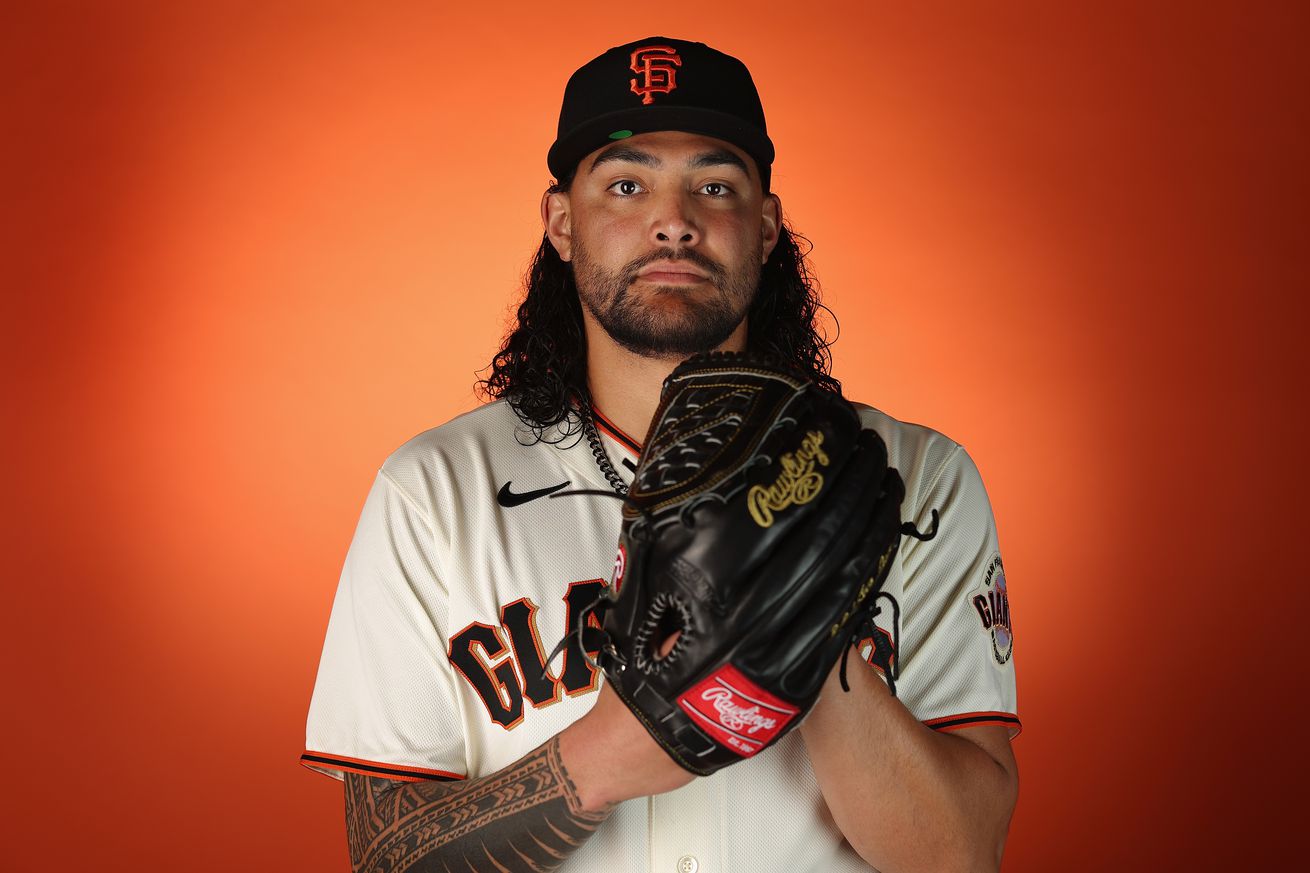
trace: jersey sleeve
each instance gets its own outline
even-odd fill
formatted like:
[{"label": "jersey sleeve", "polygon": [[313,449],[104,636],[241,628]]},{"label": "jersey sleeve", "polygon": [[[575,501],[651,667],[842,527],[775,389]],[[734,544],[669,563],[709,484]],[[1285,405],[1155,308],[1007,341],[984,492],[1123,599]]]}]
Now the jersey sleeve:
[{"label": "jersey sleeve", "polygon": [[335,596],[307,720],[306,749],[300,761],[308,767],[340,779],[344,770],[409,781],[464,778],[466,760],[461,719],[444,637],[446,593],[440,578],[436,539],[429,515],[384,470],[379,473],[365,503]]},{"label": "jersey sleeve", "polygon": [[902,544],[901,638],[897,647],[899,696],[914,715],[929,726],[942,731],[987,723],[1008,726],[1012,737],[1019,732],[1012,630],[1008,595],[993,513],[977,467],[962,447],[954,446],[935,474],[926,479],[905,508],[921,531],[930,528],[932,509],[939,510],[939,529],[935,538],[923,542],[907,537]]}]

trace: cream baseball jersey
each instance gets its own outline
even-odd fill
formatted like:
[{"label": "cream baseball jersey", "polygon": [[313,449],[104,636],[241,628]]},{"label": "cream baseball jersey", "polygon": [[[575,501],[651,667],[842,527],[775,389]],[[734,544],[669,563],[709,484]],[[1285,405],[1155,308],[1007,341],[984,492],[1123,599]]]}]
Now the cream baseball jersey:
[{"label": "cream baseball jersey", "polygon": [[[341,779],[343,770],[405,780],[473,778],[500,770],[587,713],[603,678],[573,646],[547,666],[547,653],[569,631],[612,576],[620,523],[619,500],[552,493],[609,487],[585,437],[534,442],[508,405],[498,400],[412,439],[384,462],[367,499],[336,593],[309,713],[304,765]],[[865,641],[863,656],[898,671],[897,696],[917,718],[938,731],[988,723],[1018,730],[1010,607],[992,512],[976,467],[962,448],[937,432],[859,406],[863,423],[880,433],[907,487],[901,516],[927,530],[932,508],[940,512],[939,534],[927,542],[905,538],[886,582],[878,645]],[[572,871],[868,870],[837,832],[820,791],[798,730],[767,750],[670,793],[624,802],[562,869]],[[627,480],[641,447],[596,413],[603,448]]]}]

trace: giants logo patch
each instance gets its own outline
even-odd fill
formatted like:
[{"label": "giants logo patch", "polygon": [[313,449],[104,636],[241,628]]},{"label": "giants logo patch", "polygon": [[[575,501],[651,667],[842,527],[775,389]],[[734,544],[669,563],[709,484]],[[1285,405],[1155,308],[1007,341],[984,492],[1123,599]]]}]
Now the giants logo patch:
[{"label": "giants logo patch", "polygon": [[798,708],[779,699],[761,689],[730,665],[725,665],[678,698],[678,704],[692,719],[694,723],[720,743],[744,757],[751,757],[780,733],[800,713]]},{"label": "giants logo patch", "polygon": [[664,45],[653,45],[639,48],[632,52],[630,69],[642,79],[629,80],[632,92],[642,97],[642,105],[651,105],[654,100],[654,93],[671,93],[676,87],[676,68],[681,66],[682,60],[673,47]]},{"label": "giants logo patch", "polygon": [[1000,555],[996,554],[992,558],[980,587],[972,597],[972,604],[979,616],[983,630],[990,634],[993,653],[997,664],[1005,665],[1012,656],[1013,637],[1007,587]]}]

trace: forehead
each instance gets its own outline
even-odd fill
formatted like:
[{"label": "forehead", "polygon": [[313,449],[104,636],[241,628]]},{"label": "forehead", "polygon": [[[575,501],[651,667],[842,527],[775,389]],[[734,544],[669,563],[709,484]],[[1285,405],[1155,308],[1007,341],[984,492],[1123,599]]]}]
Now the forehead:
[{"label": "forehead", "polygon": [[578,166],[578,176],[585,176],[602,168],[630,166],[634,163],[657,169],[688,169],[711,166],[726,168],[736,167],[754,179],[758,179],[758,171],[752,158],[739,148],[723,140],[704,135],[679,131],[661,131],[634,135],[605,145],[584,157]]}]

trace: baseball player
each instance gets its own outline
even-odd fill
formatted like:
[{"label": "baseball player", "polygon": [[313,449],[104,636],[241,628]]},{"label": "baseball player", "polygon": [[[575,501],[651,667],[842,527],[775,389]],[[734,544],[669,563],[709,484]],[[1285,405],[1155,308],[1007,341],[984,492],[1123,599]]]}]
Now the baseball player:
[{"label": "baseball player", "polygon": [[905,540],[884,583],[888,603],[848,667],[845,693],[834,669],[807,719],[773,746],[708,776],[694,776],[671,759],[618,697],[580,645],[548,658],[556,642],[578,631],[610,579],[623,576],[619,501],[571,491],[627,491],[664,379],[687,356],[709,350],[769,353],[832,388],[826,346],[813,325],[818,302],[769,180],[774,151],[754,82],[743,63],[700,43],[655,36],[611,49],[580,68],[569,80],[548,164],[557,181],[541,199],[544,238],[529,273],[527,296],[483,386],[494,401],[410,440],[383,463],[365,505],[336,593],[310,709],[304,765],[345,781],[348,843],[355,870],[793,871],[997,869],[1018,787],[1010,741],[1018,730],[1009,602],[993,517],[978,471],[961,446],[934,431],[857,404],[862,425],[877,432],[906,485],[902,515],[926,530],[932,509],[940,511],[940,532],[931,541]]}]

